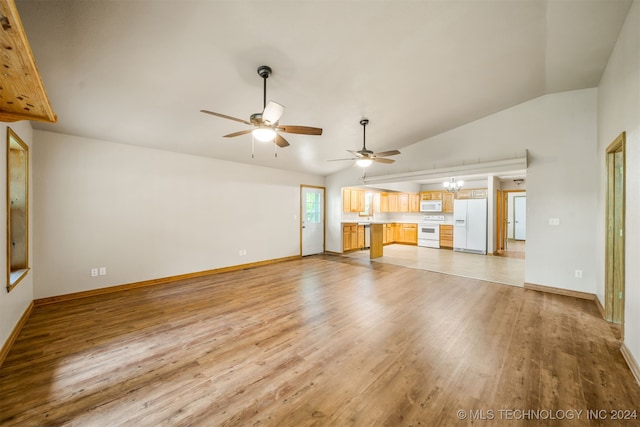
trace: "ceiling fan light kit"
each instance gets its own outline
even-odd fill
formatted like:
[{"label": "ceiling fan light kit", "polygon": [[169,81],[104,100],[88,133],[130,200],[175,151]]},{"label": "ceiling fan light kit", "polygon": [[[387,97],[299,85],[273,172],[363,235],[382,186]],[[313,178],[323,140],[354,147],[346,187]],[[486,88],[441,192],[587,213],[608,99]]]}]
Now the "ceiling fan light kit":
[{"label": "ceiling fan light kit", "polygon": [[262,142],[268,142],[272,141],[279,147],[283,148],[290,145],[288,141],[278,133],[280,132],[307,135],[322,135],[322,128],[292,125],[280,125],[279,121],[284,111],[285,107],[277,102],[272,101],[266,102],[266,84],[267,78],[272,74],[272,70],[269,66],[263,65],[257,68],[258,75],[263,79],[263,111],[260,113],[255,113],[251,115],[249,121],[226,115],[206,110],[200,110],[201,112],[256,127],[252,129],[230,133],[223,136],[228,138],[235,137],[251,133],[254,138]]},{"label": "ceiling fan light kit", "polygon": [[366,127],[369,123],[369,119],[363,118],[359,122],[363,127],[363,147],[360,151],[346,150],[357,157],[352,158],[342,159],[334,159],[329,161],[356,160],[356,165],[363,168],[369,167],[374,162],[390,164],[394,162],[395,160],[384,158],[393,155],[402,154],[397,150],[391,150],[389,151],[376,153],[366,148]]},{"label": "ceiling fan light kit", "polygon": [[364,168],[365,168],[371,165],[373,162],[371,159],[367,158],[359,158],[361,159],[357,159],[356,162],[357,166]]},{"label": "ceiling fan light kit", "polygon": [[259,141],[264,142],[268,142],[273,141],[276,135],[276,132],[272,129],[268,127],[261,127],[254,129],[252,132],[253,137],[254,137]]}]

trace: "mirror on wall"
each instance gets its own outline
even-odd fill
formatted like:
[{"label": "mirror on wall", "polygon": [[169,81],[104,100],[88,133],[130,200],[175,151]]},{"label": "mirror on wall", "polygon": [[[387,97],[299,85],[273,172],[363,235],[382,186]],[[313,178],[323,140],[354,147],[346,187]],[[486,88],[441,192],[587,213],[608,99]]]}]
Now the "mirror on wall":
[{"label": "mirror on wall", "polygon": [[7,291],[12,290],[29,271],[28,246],[28,235],[29,185],[28,181],[29,171],[29,148],[12,129],[7,128],[7,238]]}]

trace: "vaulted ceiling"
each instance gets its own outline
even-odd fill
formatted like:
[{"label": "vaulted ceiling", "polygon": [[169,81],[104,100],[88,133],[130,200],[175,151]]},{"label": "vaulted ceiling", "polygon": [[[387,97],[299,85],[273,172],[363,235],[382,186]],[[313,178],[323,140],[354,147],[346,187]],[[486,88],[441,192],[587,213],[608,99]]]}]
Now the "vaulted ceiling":
[{"label": "vaulted ceiling", "polygon": [[[362,148],[361,117],[368,117],[367,147],[376,151],[400,148],[544,94],[597,86],[632,1],[628,0],[312,1],[161,1],[15,0],[58,122],[32,124],[38,129],[265,166],[325,175],[350,166],[352,162],[332,162],[328,159],[348,157],[345,150]],[[285,135],[292,146],[275,151],[274,144],[256,143],[252,159],[252,137],[222,138],[226,134],[248,128],[243,124],[199,113],[203,108],[247,120],[251,114],[262,111],[262,80],[255,70],[264,63],[274,69],[267,83],[267,97],[286,106],[280,123],[324,128],[323,136]]]}]

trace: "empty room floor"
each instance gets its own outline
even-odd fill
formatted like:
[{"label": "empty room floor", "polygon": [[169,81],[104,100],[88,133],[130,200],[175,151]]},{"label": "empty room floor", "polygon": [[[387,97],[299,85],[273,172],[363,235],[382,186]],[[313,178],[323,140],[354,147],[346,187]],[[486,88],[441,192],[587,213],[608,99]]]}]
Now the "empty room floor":
[{"label": "empty room floor", "polygon": [[[35,307],[0,370],[0,426],[102,426],[107,425],[130,426],[449,426],[484,425],[535,426],[638,425],[637,421],[590,420],[586,411],[634,410],[640,407],[640,389],[621,355],[617,330],[601,318],[593,302],[402,266],[333,255],[317,255],[286,262]],[[549,411],[570,415],[570,420],[548,420]],[[522,419],[522,411],[527,411],[543,419]]]}]

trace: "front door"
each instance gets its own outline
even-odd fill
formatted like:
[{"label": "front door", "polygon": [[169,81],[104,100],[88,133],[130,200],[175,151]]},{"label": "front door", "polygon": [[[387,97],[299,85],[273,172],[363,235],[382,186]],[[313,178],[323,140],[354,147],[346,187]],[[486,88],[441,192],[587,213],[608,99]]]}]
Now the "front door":
[{"label": "front door", "polygon": [[324,252],[325,237],[324,218],[325,204],[324,199],[325,189],[320,187],[301,186],[301,193],[301,255],[305,256]]}]

